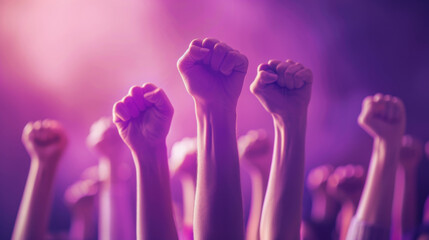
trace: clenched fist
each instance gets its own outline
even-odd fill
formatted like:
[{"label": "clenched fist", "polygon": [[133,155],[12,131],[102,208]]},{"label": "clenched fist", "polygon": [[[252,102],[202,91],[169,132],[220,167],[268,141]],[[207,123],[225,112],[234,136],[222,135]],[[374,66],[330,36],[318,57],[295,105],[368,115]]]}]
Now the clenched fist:
[{"label": "clenched fist", "polygon": [[135,86],[130,89],[129,94],[122,99],[122,100],[115,103],[113,109],[113,120],[117,127],[120,135],[123,140],[129,147],[132,151],[136,151],[143,146],[150,146],[153,144],[164,142],[169,130],[174,110],[169,100],[163,90],[150,83],[146,83],[141,87]]},{"label": "clenched fist", "polygon": [[87,145],[91,148],[96,150],[100,154],[113,160],[119,158],[122,153],[123,147],[124,145],[122,140],[118,133],[116,127],[113,123],[111,117],[102,117],[91,126],[90,133],[87,138]]},{"label": "clenched fist", "polygon": [[172,146],[170,162],[169,161],[170,172],[174,175],[188,175],[195,179],[197,172],[197,138],[185,138],[178,142],[177,142]]},{"label": "clenched fist", "polygon": [[258,130],[251,130],[245,135],[241,136],[238,140],[238,145],[240,160],[244,162],[247,166],[251,167],[258,171],[268,173],[270,168],[272,153],[272,145],[269,139],[265,130],[260,129]]},{"label": "clenched fist", "polygon": [[65,149],[67,144],[67,137],[65,132],[63,128],[60,123],[54,120],[42,120],[44,121],[29,122],[24,128],[22,136],[22,141],[32,159],[35,159],[41,162],[57,163]]},{"label": "clenched fist", "polygon": [[327,189],[329,194],[340,202],[351,201],[356,204],[357,204],[361,195],[365,182],[365,171],[363,167],[359,165],[348,165],[344,166],[338,166],[335,170],[330,176],[327,183]]},{"label": "clenched fist", "polygon": [[271,60],[267,63],[261,64],[258,67],[258,72],[256,78],[250,87],[251,92],[257,97],[267,111],[273,115],[276,116],[287,119],[306,112],[311,96],[311,90],[313,79],[312,71],[301,64],[288,60],[283,62],[278,60]]},{"label": "clenched fist", "polygon": [[362,110],[358,118],[359,125],[373,137],[377,137],[383,140],[391,141],[391,140],[400,142],[405,130],[405,124],[406,118],[404,105],[399,98],[388,95],[377,94],[374,96],[369,96],[364,99],[362,105]]},{"label": "clenched fist", "polygon": [[193,40],[185,53],[178,61],[177,66],[185,84],[186,88],[190,95],[194,98],[196,102],[205,105],[221,104],[219,106],[230,106],[235,107],[242,88],[245,75],[247,73],[248,61],[246,57],[226,44],[215,39],[207,38],[203,40],[197,39]]}]

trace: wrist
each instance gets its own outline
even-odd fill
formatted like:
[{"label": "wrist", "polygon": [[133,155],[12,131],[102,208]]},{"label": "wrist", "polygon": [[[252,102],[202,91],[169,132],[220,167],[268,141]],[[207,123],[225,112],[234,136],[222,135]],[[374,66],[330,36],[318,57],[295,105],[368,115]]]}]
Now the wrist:
[{"label": "wrist", "polygon": [[59,160],[59,158],[43,159],[42,159],[38,157],[32,157],[31,162],[31,167],[36,168],[39,170],[37,171],[50,172],[55,172],[58,166]]},{"label": "wrist", "polygon": [[234,114],[235,116],[236,110],[236,104],[227,104],[219,102],[217,103],[204,103],[200,101],[195,100],[195,107],[198,115],[199,114],[208,114],[212,113],[217,114]]},{"label": "wrist", "polygon": [[272,115],[274,123],[275,128],[277,128],[281,130],[290,131],[304,131],[306,130],[307,120],[307,116],[306,112],[301,114],[295,115],[292,117],[288,117],[284,115],[280,115],[274,114]]},{"label": "wrist", "polygon": [[166,145],[165,141],[157,143],[144,145],[140,148],[131,150],[132,155],[136,168],[150,170],[150,169],[159,168],[160,166],[164,166],[168,168],[167,151]]}]

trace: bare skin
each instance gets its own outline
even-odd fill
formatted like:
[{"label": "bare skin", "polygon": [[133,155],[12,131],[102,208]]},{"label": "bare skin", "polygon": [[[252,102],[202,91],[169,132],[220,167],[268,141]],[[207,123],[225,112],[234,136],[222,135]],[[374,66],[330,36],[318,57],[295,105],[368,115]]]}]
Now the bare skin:
[{"label": "bare skin", "polygon": [[23,239],[44,239],[47,230],[47,226],[49,219],[51,205],[54,180],[59,162],[67,144],[67,139],[65,131],[57,121],[51,120],[44,120],[29,123],[25,126],[22,136],[22,141],[31,158],[31,163],[30,170],[13,232],[12,239],[20,240]]},{"label": "bare skin", "polygon": [[97,152],[100,157],[99,162],[99,170],[103,172],[99,175],[103,178],[100,184],[99,199],[100,200],[99,233],[100,238],[105,239],[135,239],[135,234],[133,234],[135,227],[135,223],[132,218],[131,202],[129,188],[125,172],[130,169],[131,161],[125,153],[126,147],[118,133],[116,127],[113,123],[111,118],[105,117],[100,119],[91,126],[90,134],[87,139],[87,143],[89,147]]},{"label": "bare skin", "polygon": [[170,162],[170,171],[172,175],[172,179],[178,178],[182,187],[182,198],[183,216],[181,219],[183,227],[182,235],[185,240],[192,239],[193,235],[193,218],[194,214],[195,192],[196,186],[197,164],[197,142],[196,138],[185,138],[180,141],[175,143],[172,148]]},{"label": "bare skin", "polygon": [[339,238],[342,240],[346,238],[347,232],[352,218],[355,213],[362,191],[365,181],[365,172],[362,166],[356,165],[347,165],[345,166],[341,166],[336,168],[334,172],[330,175],[327,184],[327,188],[328,194],[338,201],[341,205],[341,209],[337,217],[337,222],[336,227]]},{"label": "bare skin", "polygon": [[331,165],[322,165],[311,170],[307,178],[307,186],[310,192],[312,198],[311,219],[316,222],[321,222],[332,221],[335,217],[337,213],[337,202],[332,196],[328,194],[327,189],[327,183],[330,176],[334,169]]},{"label": "bare skin", "polygon": [[276,60],[271,60],[266,64],[261,64],[258,68],[258,73],[255,80],[250,87],[251,91],[258,99],[266,110],[271,114],[274,123],[275,135],[273,156],[266,194],[262,212],[260,228],[261,239],[300,239],[301,214],[302,208],[302,198],[304,182],[305,136],[306,131],[307,109],[310,100],[312,83],[313,79],[311,70],[298,63],[288,60],[284,62]]},{"label": "bare skin", "polygon": [[[358,208],[355,216],[356,220],[375,226],[386,229],[390,229],[395,177],[398,164],[402,137],[405,130],[405,109],[401,100],[395,97],[388,95],[377,94],[374,96],[370,96],[364,99],[361,113],[358,119],[359,124],[374,140],[373,152],[366,181]],[[348,239],[354,239],[349,233]]]},{"label": "bare skin", "polygon": [[177,239],[177,234],[174,222],[170,189],[170,183],[167,152],[165,140],[169,130],[173,113],[173,108],[166,95],[163,90],[150,83],[146,83],[142,87],[136,86],[131,88],[128,95],[114,105],[113,110],[113,120],[118,129],[120,135],[122,139],[129,148],[132,154],[136,170],[137,188],[137,239]]},{"label": "bare skin", "polygon": [[402,203],[401,215],[402,233],[409,233],[416,229],[418,225],[417,218],[417,174],[418,166],[423,157],[423,143],[415,137],[409,135],[405,135],[402,139],[402,146],[400,152],[400,156],[399,161],[401,169],[403,172],[403,178],[399,181],[403,181],[404,185],[404,191]]},{"label": "bare skin", "polygon": [[245,135],[240,137],[238,141],[240,156],[240,160],[241,166],[247,170],[250,176],[252,188],[251,204],[248,222],[246,230],[246,240],[255,240],[260,239],[259,228],[262,209],[268,180],[272,154],[272,142],[268,139],[267,134],[264,130],[251,130]]},{"label": "bare skin", "polygon": [[215,39],[206,38],[193,40],[185,53],[178,61],[177,65],[188,93],[194,98],[197,123],[198,164],[196,196],[194,219],[194,238],[199,239],[244,239],[243,215],[237,144],[236,139],[236,107],[248,66],[248,59],[236,50]]},{"label": "bare skin", "polygon": [[71,211],[71,223],[69,233],[69,239],[94,239],[96,235],[96,219],[94,218],[95,208],[96,201],[98,193],[99,183],[90,179],[85,180],[81,180],[72,185],[66,190],[65,195],[65,200]]}]

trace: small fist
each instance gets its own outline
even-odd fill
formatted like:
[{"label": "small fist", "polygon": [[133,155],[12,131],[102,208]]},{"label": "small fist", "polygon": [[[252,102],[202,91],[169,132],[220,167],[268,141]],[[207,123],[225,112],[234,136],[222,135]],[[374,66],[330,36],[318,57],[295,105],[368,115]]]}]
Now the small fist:
[{"label": "small fist", "polygon": [[334,169],[331,165],[322,165],[311,170],[308,175],[307,180],[307,186],[310,191],[314,193],[317,192],[321,192],[326,194],[326,188],[328,179]]},{"label": "small fist", "polygon": [[358,118],[358,122],[365,131],[373,137],[378,137],[384,140],[396,140],[400,141],[405,131],[405,110],[404,105],[399,98],[388,95],[383,95],[379,93],[374,96],[369,96],[364,99],[362,105],[362,110]]},{"label": "small fist", "polygon": [[98,193],[99,187],[99,183],[93,180],[88,179],[86,180],[80,180],[66,189],[64,197],[66,203],[73,211],[83,213],[81,212],[91,211]]},{"label": "small fist", "polygon": [[111,117],[102,117],[91,126],[90,133],[87,138],[87,145],[91,148],[96,150],[100,154],[111,159],[117,159],[121,156],[124,144],[121,138],[118,133],[116,126],[113,123]]},{"label": "small fist", "polygon": [[218,104],[222,106],[226,105],[235,107],[242,88],[243,83],[248,67],[248,61],[246,57],[238,51],[233,49],[226,44],[215,39],[209,38],[205,38],[204,40],[198,39],[193,40],[185,53],[178,61],[177,66],[189,94],[199,103],[207,105]]},{"label": "small fist", "polygon": [[22,136],[22,141],[32,159],[36,159],[39,161],[44,162],[49,161],[49,163],[57,163],[59,159],[63,153],[66,147],[67,143],[67,137],[65,132],[63,128],[60,123],[54,120],[50,120],[46,120],[33,122],[29,122],[24,128]]},{"label": "small fist", "polygon": [[172,146],[170,162],[169,161],[170,172],[174,175],[187,175],[191,177],[195,180],[197,172],[197,138],[185,138],[178,142],[177,142]]},{"label": "small fist", "polygon": [[361,195],[365,181],[365,172],[363,167],[359,165],[348,165],[342,166],[336,168],[334,172],[329,176],[327,183],[327,191],[329,194],[340,202],[351,201],[357,204]]},{"label": "small fist", "polygon": [[258,130],[251,130],[245,135],[241,136],[238,140],[238,146],[240,158],[246,165],[255,168],[259,171],[263,171],[268,172],[270,167],[272,154],[272,146],[270,141],[265,130],[260,129]]},{"label": "small fist", "polygon": [[288,60],[284,62],[277,60],[271,60],[267,63],[261,64],[258,67],[258,72],[256,77],[250,87],[251,92],[256,96],[264,107],[269,113],[283,117],[293,117],[298,114],[305,113],[311,97],[311,88],[313,80],[312,71],[301,64]]},{"label": "small fist", "polygon": [[115,103],[113,109],[113,120],[118,129],[120,135],[124,142],[128,145],[131,150],[137,150],[144,146],[164,142],[169,130],[174,110],[169,100],[163,90],[150,83],[146,83],[141,87],[135,86],[130,89],[129,94],[122,99],[122,100]]},{"label": "small fist", "polygon": [[415,169],[418,165],[423,156],[423,143],[418,139],[410,135],[405,135],[402,139],[402,146],[400,152],[400,162],[402,166],[406,169],[411,169],[409,170]]}]

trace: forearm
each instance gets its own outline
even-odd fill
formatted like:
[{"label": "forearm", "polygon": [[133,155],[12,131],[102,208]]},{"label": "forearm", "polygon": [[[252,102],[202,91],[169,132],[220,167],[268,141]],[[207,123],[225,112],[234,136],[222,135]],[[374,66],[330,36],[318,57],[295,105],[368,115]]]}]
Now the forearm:
[{"label": "forearm", "polygon": [[181,181],[182,185],[183,197],[183,223],[185,227],[192,227],[193,223],[194,212],[195,194],[195,183],[191,176],[184,176]]},{"label": "forearm", "polygon": [[237,145],[236,140],[236,120],[235,109],[221,109],[214,107],[205,107],[196,105],[196,110],[198,130],[197,138],[198,142],[198,180],[196,192],[196,203],[194,225],[196,239],[244,239],[243,215]]},{"label": "forearm", "polygon": [[356,204],[352,201],[347,201],[343,203],[342,204],[341,209],[337,217],[336,230],[337,228],[338,235],[340,240],[345,240],[347,236],[348,228],[349,230],[350,223],[355,213],[357,204]]},{"label": "forearm", "polygon": [[400,141],[384,141],[377,138],[374,141],[374,145],[373,154],[369,168],[368,174],[362,195],[360,203],[358,207],[356,216],[357,220],[370,224],[381,227],[389,228],[391,221],[391,216],[395,179],[398,160]]},{"label": "forearm", "polygon": [[137,239],[177,239],[177,235],[173,217],[168,166],[167,153],[165,142],[156,146],[153,146],[133,152],[133,156],[136,168],[137,192]]},{"label": "forearm", "polygon": [[249,218],[246,231],[246,240],[256,240],[260,239],[259,228],[262,211],[266,188],[268,180],[266,176],[265,178],[260,172],[255,171],[250,173],[252,192],[251,204],[250,209]]},{"label": "forearm", "polygon": [[135,224],[133,222],[131,212],[131,202],[130,198],[129,185],[121,175],[121,166],[117,166],[110,163],[116,160],[102,159],[100,161],[100,167],[106,171],[106,178],[102,183],[100,189],[100,206],[101,210],[100,213],[99,234],[102,239],[131,239],[135,238],[134,231]]},{"label": "forearm", "polygon": [[24,192],[20,207],[16,221],[13,234],[12,239],[44,239],[47,229],[50,213],[51,202],[54,179],[56,172],[56,166],[51,166],[41,163],[38,159],[33,159],[31,163],[30,170],[24,191]]},{"label": "forearm", "polygon": [[402,211],[401,217],[402,227],[402,233],[409,233],[414,230],[417,226],[417,207],[416,209],[417,203],[417,171],[413,169],[404,169],[404,192],[401,211]]},{"label": "forearm", "polygon": [[306,116],[302,116],[296,123],[292,124],[286,123],[274,117],[275,139],[273,157],[268,185],[262,213],[261,226],[261,239],[299,239],[299,234],[301,219],[302,199],[304,180],[305,137],[306,123]]}]

